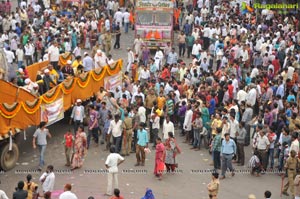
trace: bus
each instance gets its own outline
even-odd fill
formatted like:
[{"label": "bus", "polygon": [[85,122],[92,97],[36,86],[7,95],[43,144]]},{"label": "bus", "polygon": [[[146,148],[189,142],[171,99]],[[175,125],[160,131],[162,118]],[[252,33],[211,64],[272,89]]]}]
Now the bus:
[{"label": "bus", "polygon": [[135,37],[140,34],[140,38],[143,39],[144,43],[148,48],[153,49],[159,47],[164,48],[169,43],[173,43],[174,34],[173,29],[173,23],[174,5],[173,1],[139,0],[136,2],[135,13]]}]

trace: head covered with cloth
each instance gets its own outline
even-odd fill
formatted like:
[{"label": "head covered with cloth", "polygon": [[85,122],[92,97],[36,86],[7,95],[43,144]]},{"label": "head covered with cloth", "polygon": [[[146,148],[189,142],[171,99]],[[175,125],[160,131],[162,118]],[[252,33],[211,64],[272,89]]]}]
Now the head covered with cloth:
[{"label": "head covered with cloth", "polygon": [[151,189],[147,188],[146,191],[145,196],[140,199],[155,199],[155,198]]}]

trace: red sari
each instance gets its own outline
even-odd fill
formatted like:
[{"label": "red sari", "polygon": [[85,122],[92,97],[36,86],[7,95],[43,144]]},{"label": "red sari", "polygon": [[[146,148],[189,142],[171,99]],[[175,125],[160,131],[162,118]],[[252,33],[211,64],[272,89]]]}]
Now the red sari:
[{"label": "red sari", "polygon": [[157,176],[161,176],[163,171],[164,171],[165,161],[165,147],[163,143],[160,143],[156,145],[155,163],[154,174]]}]

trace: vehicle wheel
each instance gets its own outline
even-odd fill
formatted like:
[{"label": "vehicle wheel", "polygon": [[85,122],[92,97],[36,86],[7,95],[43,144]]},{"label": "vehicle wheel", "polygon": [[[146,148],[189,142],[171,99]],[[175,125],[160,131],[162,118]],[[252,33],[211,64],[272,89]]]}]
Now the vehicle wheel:
[{"label": "vehicle wheel", "polygon": [[9,151],[9,143],[7,143],[1,147],[0,152],[0,167],[5,171],[9,170],[15,167],[17,160],[18,162],[19,154],[19,150],[17,144],[13,143],[12,145],[12,149],[13,150]]}]

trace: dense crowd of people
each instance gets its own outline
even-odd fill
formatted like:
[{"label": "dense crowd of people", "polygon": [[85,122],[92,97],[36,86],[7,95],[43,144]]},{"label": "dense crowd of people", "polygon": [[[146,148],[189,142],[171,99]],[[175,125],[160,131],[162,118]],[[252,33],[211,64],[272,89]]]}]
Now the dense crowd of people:
[{"label": "dense crowd of people", "polygon": [[[219,179],[224,179],[228,169],[232,177],[236,174],[232,162],[244,167],[247,163],[244,148],[251,145],[253,149],[253,155],[248,162],[252,174],[257,176],[273,169],[281,175],[285,170],[288,180],[283,190],[283,195],[289,195],[287,191],[296,198],[300,198],[300,191],[297,159],[299,151],[299,144],[298,140],[300,131],[299,104],[300,42],[300,32],[299,13],[295,10],[256,10],[252,12],[242,9],[240,1],[209,1],[199,0],[194,2],[190,1],[175,1],[174,5],[178,15],[174,19],[174,28],[179,32],[174,41],[163,48],[158,47],[153,57],[140,34],[135,38],[132,47],[127,48],[128,57],[126,61],[122,85],[113,90],[100,89],[94,96],[94,100],[84,103],[79,98],[72,110],[70,123],[74,125],[74,134],[70,131],[64,135],[66,165],[78,170],[83,164],[83,158],[92,144],[104,144],[111,153],[106,162],[109,173],[107,195],[113,195],[113,187],[117,188],[117,167],[129,153],[136,153],[136,166],[144,166],[146,156],[152,149],[156,151],[154,173],[161,181],[164,171],[175,172],[177,165],[176,156],[182,152],[175,138],[182,136],[192,149],[197,151],[207,149],[211,154],[211,165],[214,171],[212,181],[208,188],[211,198],[216,199],[219,187]],[[64,80],[114,63],[111,53],[112,47],[119,50],[121,32],[128,33],[130,27],[134,29],[133,1],[120,6],[118,1],[111,0],[100,2],[83,1],[79,3],[69,3],[63,2],[62,6],[53,6],[47,1],[21,1],[14,12],[8,0],[0,2],[0,42],[4,49],[9,67],[3,78],[18,86],[22,87],[37,96],[46,92]],[[34,135],[33,146],[41,150],[40,169],[44,166],[44,155],[47,143],[45,134],[51,136],[43,122]],[[39,73],[35,80],[29,78],[26,68],[30,64],[48,59],[51,63]],[[59,56],[63,53],[71,53],[74,58],[67,60],[65,65],[60,65]],[[23,190],[24,183],[20,182],[17,189]],[[176,127],[181,131],[179,136],[175,132]],[[67,183],[65,190],[70,191],[71,187]],[[88,125],[88,132],[84,132],[84,125]],[[265,193],[266,198],[271,198],[271,193]],[[122,198],[117,196],[119,192],[115,190],[115,198]],[[115,45],[111,42],[115,36]],[[19,67],[16,72],[14,64]],[[70,154],[74,149],[74,157]]]}]

